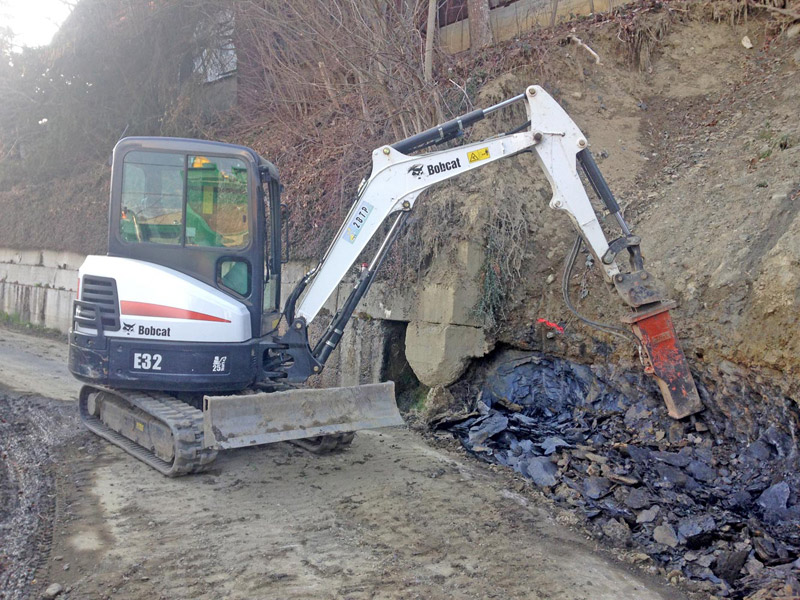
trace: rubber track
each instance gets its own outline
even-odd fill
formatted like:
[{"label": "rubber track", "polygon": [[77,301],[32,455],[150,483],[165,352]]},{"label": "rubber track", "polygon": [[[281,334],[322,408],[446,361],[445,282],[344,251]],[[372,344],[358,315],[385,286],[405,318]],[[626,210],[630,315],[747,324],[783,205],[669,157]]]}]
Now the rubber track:
[{"label": "rubber track", "polygon": [[[128,453],[169,477],[175,477],[207,470],[216,457],[217,450],[203,448],[203,412],[166,394],[149,392],[116,390],[97,386],[84,386],[81,390],[79,398],[80,417],[88,429],[123,449]],[[172,462],[168,462],[158,457],[152,452],[106,426],[99,418],[88,413],[88,396],[95,391],[114,395],[167,425],[172,432],[174,443],[174,457]]]}]

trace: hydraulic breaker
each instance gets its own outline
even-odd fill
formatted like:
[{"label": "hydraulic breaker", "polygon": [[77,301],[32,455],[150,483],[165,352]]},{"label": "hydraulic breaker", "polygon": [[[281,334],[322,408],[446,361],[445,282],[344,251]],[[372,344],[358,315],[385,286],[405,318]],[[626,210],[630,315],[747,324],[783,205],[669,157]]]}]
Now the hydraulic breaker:
[{"label": "hydraulic breaker", "polygon": [[683,352],[678,342],[669,310],[677,305],[674,301],[668,301],[651,308],[635,312],[629,316],[623,317],[622,321],[631,325],[632,330],[641,343],[643,360],[645,364],[645,372],[654,376],[658,384],[670,416],[676,419],[680,419],[700,411],[704,408],[700,398]]}]

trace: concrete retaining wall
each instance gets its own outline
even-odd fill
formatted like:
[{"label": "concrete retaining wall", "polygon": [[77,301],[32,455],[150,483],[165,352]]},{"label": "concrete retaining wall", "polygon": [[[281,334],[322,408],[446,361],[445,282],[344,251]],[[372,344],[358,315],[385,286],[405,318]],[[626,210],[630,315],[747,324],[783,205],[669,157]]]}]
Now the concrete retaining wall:
[{"label": "concrete retaining wall", "polygon": [[81,255],[67,252],[19,250],[0,248],[0,311],[18,317],[21,321],[44,327],[52,328],[66,333],[70,327],[71,307],[77,291],[78,269],[85,257]]},{"label": "concrete retaining wall", "polygon": [[[490,22],[495,42],[509,40],[537,26],[546,26],[550,24],[552,9],[552,0],[520,0],[509,5],[492,9],[490,13]],[[578,16],[607,12],[615,7],[627,4],[627,1],[602,0],[558,0],[556,22],[563,22]],[[438,33],[440,46],[445,52],[453,54],[470,49],[469,18],[441,28]]]}]

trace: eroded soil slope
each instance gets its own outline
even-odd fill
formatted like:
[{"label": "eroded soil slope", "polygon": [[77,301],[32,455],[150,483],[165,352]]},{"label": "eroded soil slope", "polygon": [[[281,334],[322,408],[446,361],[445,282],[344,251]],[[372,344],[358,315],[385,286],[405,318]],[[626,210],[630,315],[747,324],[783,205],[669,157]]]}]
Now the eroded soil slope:
[{"label": "eroded soil slope", "polygon": [[[601,64],[575,44],[550,45],[544,57],[496,78],[482,87],[477,105],[486,106],[513,95],[533,81],[544,85],[561,103],[588,136],[592,150],[636,234],[642,236],[646,265],[681,305],[673,314],[681,340],[695,368],[702,370],[728,360],[749,367],[765,368],[765,376],[782,379],[787,390],[797,388],[791,377],[800,370],[800,349],[797,338],[800,219],[797,211],[800,188],[800,126],[796,112],[800,100],[800,36],[788,37],[758,14],[732,24],[711,19],[710,10],[696,5],[666,4],[611,23],[577,24],[580,38],[600,54]],[[560,283],[563,261],[575,234],[566,216],[548,209],[549,187],[531,155],[524,155],[464,177],[418,201],[414,238],[434,242],[420,268],[419,284],[451,283],[464,277],[453,266],[453,254],[441,228],[455,239],[486,239],[487,268],[510,273],[501,289],[486,289],[485,279],[477,278],[478,295],[503,294],[507,303],[498,311],[496,341],[590,361],[597,357],[636,364],[635,349],[587,328],[568,312],[561,298]],[[615,292],[605,290],[599,270],[582,256],[569,287],[576,304],[588,317],[615,324],[623,310]],[[525,120],[520,108],[475,127],[478,138],[507,129]],[[565,335],[545,336],[548,330],[538,322],[541,317],[566,327]],[[609,238],[620,235],[612,219],[606,221]],[[749,50],[741,42],[746,34],[755,46]],[[648,41],[634,45],[628,38]]]}]

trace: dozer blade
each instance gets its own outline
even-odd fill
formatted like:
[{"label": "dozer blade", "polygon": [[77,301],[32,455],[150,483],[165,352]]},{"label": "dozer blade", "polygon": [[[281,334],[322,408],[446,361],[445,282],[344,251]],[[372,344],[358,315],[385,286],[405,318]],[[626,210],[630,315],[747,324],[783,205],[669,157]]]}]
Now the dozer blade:
[{"label": "dozer blade", "polygon": [[306,388],[232,396],[205,396],[204,401],[204,448],[226,449],[378,428],[404,424],[396,405],[393,382],[352,387],[321,389]]},{"label": "dozer blade", "polygon": [[675,306],[675,302],[666,302],[656,308],[636,313],[622,320],[632,325],[633,332],[641,341],[646,354],[646,371],[655,377],[667,407],[669,416],[675,419],[681,419],[704,409],[683,352],[679,345],[669,310]]}]

